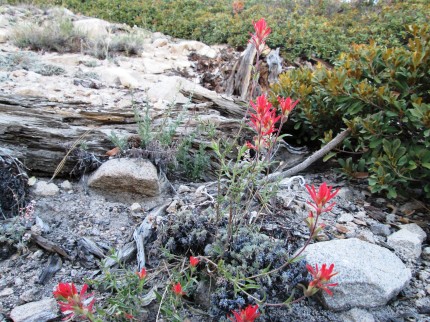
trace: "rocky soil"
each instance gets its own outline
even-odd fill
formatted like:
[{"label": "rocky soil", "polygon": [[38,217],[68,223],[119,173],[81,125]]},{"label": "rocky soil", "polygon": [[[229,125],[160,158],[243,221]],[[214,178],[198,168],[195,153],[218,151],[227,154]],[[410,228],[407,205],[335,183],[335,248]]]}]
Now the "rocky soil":
[{"label": "rocky soil", "polygon": [[[214,207],[215,184],[157,180],[159,195],[148,197],[133,193],[119,193],[116,182],[108,182],[97,189],[90,187],[86,175],[79,179],[57,179],[48,184],[48,178],[39,177],[31,182],[31,199],[35,200],[34,216],[28,220],[26,233],[13,248],[2,249],[0,263],[0,321],[37,321],[60,320],[58,308],[52,300],[52,291],[59,282],[73,282],[80,285],[88,278],[96,278],[100,273],[99,256],[88,251],[87,242],[93,241],[103,253],[102,257],[111,250],[117,251],[133,241],[133,233],[147,216],[157,210],[157,217],[165,225],[178,219],[185,210],[200,215]],[[391,285],[379,285],[376,280],[363,289],[357,286],[362,276],[396,276],[397,271],[385,271],[377,265],[378,254],[361,253],[345,255],[346,249],[333,250],[333,256],[339,256],[339,268],[353,261],[352,257],[369,259],[356,264],[362,270],[339,272],[339,287],[333,298],[356,298],[353,306],[339,308],[325,296],[320,300],[307,300],[295,305],[290,309],[269,309],[259,320],[268,321],[430,321],[430,286],[429,207],[420,201],[399,199],[394,201],[371,196],[364,184],[346,181],[331,169],[317,165],[297,179],[282,186],[269,211],[255,221],[262,231],[273,240],[287,238],[295,248],[301,246],[307,238],[306,217],[308,196],[303,184],[318,184],[325,182],[340,189],[333,212],[324,216],[325,234],[320,238],[319,243],[357,239],[389,251],[399,262],[408,281],[402,288],[393,290]],[[198,42],[173,39],[161,34],[144,32],[143,50],[138,56],[130,57],[119,55],[111,59],[100,59],[81,53],[63,54],[22,50],[12,44],[11,37],[14,28],[20,23],[34,19],[47,20],[58,13],[58,9],[45,11],[28,7],[1,6],[0,11],[0,78],[2,94],[46,98],[54,103],[52,109],[59,113],[80,113],[75,109],[66,111],[56,107],[55,103],[76,101],[90,109],[131,109],[135,102],[149,102],[156,113],[162,114],[172,101],[185,104],[190,100],[178,91],[183,84],[199,84],[218,90],[228,74],[220,69],[227,55],[238,56],[223,46],[210,47]],[[61,10],[61,14],[71,15],[75,24],[88,27],[95,37],[109,37],[109,28],[104,27],[106,22],[79,16]],[[149,253],[147,266],[150,273],[157,270],[160,258],[155,246],[162,232],[160,227],[148,247]],[[63,249],[66,255],[42,247],[31,234],[45,238]],[[209,292],[201,292],[196,301],[203,312],[208,312]],[[188,316],[191,321],[215,321],[219,319],[197,314]],[[138,270],[135,252],[126,264],[131,270]],[[365,298],[366,287],[378,290],[373,299]],[[147,321],[155,321],[156,309],[149,307]],[[388,304],[371,305],[387,297]],[[47,69],[59,71],[48,75],[43,75]],[[3,220],[0,224],[4,227],[11,221]],[[0,147],[0,152],[6,153],[10,150]],[[376,266],[381,272],[372,273]]]}]

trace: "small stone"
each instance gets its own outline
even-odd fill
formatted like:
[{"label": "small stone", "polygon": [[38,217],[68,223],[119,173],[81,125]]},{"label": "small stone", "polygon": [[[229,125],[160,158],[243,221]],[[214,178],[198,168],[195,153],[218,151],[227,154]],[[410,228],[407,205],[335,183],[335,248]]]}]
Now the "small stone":
[{"label": "small stone", "polygon": [[414,223],[409,224],[403,225],[402,224],[401,229],[405,229],[417,235],[421,242],[424,242],[427,236],[425,232],[421,227]]},{"label": "small stone", "polygon": [[367,223],[365,221],[358,219],[354,218],[353,222],[358,225],[363,226],[367,226]]},{"label": "small stone", "polygon": [[34,187],[34,192],[36,195],[43,196],[53,196],[59,193],[59,189],[57,185],[53,183],[48,183],[44,181],[40,181],[36,183]]},{"label": "small stone", "polygon": [[133,212],[138,212],[142,210],[142,208],[140,204],[138,203],[134,203],[130,206],[130,210]]},{"label": "small stone", "polygon": [[358,239],[369,242],[370,243],[375,244],[375,241],[373,233],[368,230],[362,230],[364,231],[360,231],[356,236]]},{"label": "small stone", "polygon": [[178,195],[179,194],[187,192],[190,192],[191,190],[188,186],[184,185],[180,185],[178,188],[177,193],[178,191]]},{"label": "small stone", "polygon": [[30,186],[34,186],[34,184],[35,184],[37,180],[36,177],[33,176],[29,178],[28,181],[28,185]]},{"label": "small stone", "polygon": [[42,250],[38,250],[34,252],[31,256],[32,259],[36,259],[40,258],[43,254],[43,251]]},{"label": "small stone", "polygon": [[39,301],[33,302],[28,303],[20,306],[15,307],[10,314],[11,319],[15,322],[45,322],[54,319],[58,316],[58,309],[56,301],[54,298],[47,298]]},{"label": "small stone", "polygon": [[353,221],[354,219],[353,215],[349,213],[343,213],[337,220],[337,222],[341,223],[345,223]]},{"label": "small stone", "polygon": [[153,47],[156,48],[163,47],[167,45],[168,44],[168,40],[164,38],[157,38],[159,39],[155,39],[152,44],[153,44]]},{"label": "small stone", "polygon": [[14,292],[12,288],[6,288],[1,291],[0,292],[0,297],[3,297],[12,295]]},{"label": "small stone", "polygon": [[16,286],[19,286],[23,284],[23,280],[19,277],[15,278],[14,282]]},{"label": "small stone", "polygon": [[422,242],[420,236],[411,231],[407,229],[400,229],[400,230],[387,237],[387,244],[395,249],[396,252],[406,257],[415,259],[420,257],[421,253],[421,248]]},{"label": "small stone", "polygon": [[430,262],[430,247],[425,247],[422,252],[422,258],[425,260],[429,260]]},{"label": "small stone", "polygon": [[354,308],[340,315],[342,316],[344,322],[374,322],[375,320],[372,314],[365,310],[357,308]]},{"label": "small stone", "polygon": [[370,230],[376,235],[383,236],[385,237],[390,235],[391,233],[390,226],[384,224],[378,223],[374,223],[370,225]]},{"label": "small stone", "polygon": [[167,213],[175,213],[177,212],[178,200],[175,200],[171,202],[171,203],[166,210]]},{"label": "small stone", "polygon": [[67,191],[72,190],[73,188],[71,183],[67,180],[66,180],[64,181],[60,184],[60,186],[61,188]]},{"label": "small stone", "polygon": [[367,216],[365,211],[360,211],[356,213],[355,212],[354,217],[359,219],[364,220]]},{"label": "small stone", "polygon": [[351,189],[346,187],[343,187],[338,191],[337,196],[338,198],[344,200],[342,199],[348,200],[352,200],[354,196],[354,192]]},{"label": "small stone", "polygon": [[389,223],[395,223],[396,221],[396,216],[397,215],[393,214],[389,213],[391,214],[387,214],[386,218],[386,222]]},{"label": "small stone", "polygon": [[35,296],[37,292],[35,289],[30,289],[25,291],[24,291],[19,297],[20,300],[26,303],[29,302],[31,302],[35,300]]},{"label": "small stone", "polygon": [[341,233],[345,233],[344,234],[349,232],[349,230],[346,226],[338,224],[335,225],[337,231]]}]

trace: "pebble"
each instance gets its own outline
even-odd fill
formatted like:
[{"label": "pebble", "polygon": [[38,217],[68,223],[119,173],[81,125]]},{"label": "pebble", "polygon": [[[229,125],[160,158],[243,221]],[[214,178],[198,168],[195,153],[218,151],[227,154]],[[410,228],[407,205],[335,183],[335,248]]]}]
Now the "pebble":
[{"label": "pebble", "polygon": [[386,237],[390,235],[391,233],[390,227],[387,225],[376,222],[370,225],[370,230],[376,235],[382,236]]},{"label": "pebble", "polygon": [[14,284],[17,286],[19,286],[23,284],[23,280],[19,277],[17,277],[16,279],[15,277]]},{"label": "pebble", "polygon": [[140,204],[138,203],[134,203],[130,206],[130,210],[133,212],[138,212],[142,210],[142,208]]},{"label": "pebble", "polygon": [[3,297],[12,295],[14,292],[12,288],[6,288],[1,291],[0,292],[0,297]]},{"label": "pebble", "polygon": [[425,247],[422,252],[422,258],[425,260],[430,260],[430,247]]},{"label": "pebble", "polygon": [[67,191],[69,191],[73,189],[72,185],[68,180],[64,180],[66,181],[63,181],[60,185],[61,188]]},{"label": "pebble", "polygon": [[337,220],[337,222],[342,223],[346,223],[350,222],[354,220],[354,216],[352,214],[348,213],[343,213]]}]

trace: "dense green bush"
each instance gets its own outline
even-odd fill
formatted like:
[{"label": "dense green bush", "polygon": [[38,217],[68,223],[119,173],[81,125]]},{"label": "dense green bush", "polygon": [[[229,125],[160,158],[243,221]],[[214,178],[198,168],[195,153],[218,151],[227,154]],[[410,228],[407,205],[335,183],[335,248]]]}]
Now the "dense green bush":
[{"label": "dense green bush", "polygon": [[[349,53],[341,54],[333,69],[320,66],[314,71],[307,69],[297,69],[281,75],[279,84],[273,86],[274,95],[291,96],[301,99],[300,108],[291,116],[296,128],[305,136],[315,139],[323,137],[330,139],[334,132],[339,132],[344,126],[352,129],[352,136],[344,142],[344,151],[353,154],[356,159],[355,170],[363,169],[365,164],[369,172],[369,184],[373,192],[386,191],[390,197],[395,197],[398,190],[403,188],[416,187],[424,188],[426,195],[430,197],[430,76],[430,43],[429,24],[408,26],[408,46],[390,47],[372,42],[368,45],[354,45]],[[350,173],[354,172],[352,159],[341,161],[341,165]]]},{"label": "dense green bush", "polygon": [[[252,29],[251,21],[264,17],[272,28],[272,33],[268,43],[272,48],[281,47],[284,57],[291,61],[300,56],[315,57],[333,61],[340,52],[347,51],[352,43],[368,43],[371,38],[378,43],[393,46],[407,43],[407,34],[403,31],[406,24],[418,24],[426,22],[430,13],[430,4],[425,0],[395,1],[378,1],[378,4],[371,5],[372,1],[358,2],[354,4],[345,3],[335,0],[284,0],[246,1],[244,10],[234,15],[232,8],[233,0],[127,0],[93,0],[89,1],[73,0],[29,0],[24,2],[65,6],[77,12],[117,22],[121,22],[146,28],[155,31],[160,31],[176,37],[199,40],[210,44],[219,43],[228,43],[237,47],[246,45],[249,33]],[[14,3],[19,1],[9,0]]]}]

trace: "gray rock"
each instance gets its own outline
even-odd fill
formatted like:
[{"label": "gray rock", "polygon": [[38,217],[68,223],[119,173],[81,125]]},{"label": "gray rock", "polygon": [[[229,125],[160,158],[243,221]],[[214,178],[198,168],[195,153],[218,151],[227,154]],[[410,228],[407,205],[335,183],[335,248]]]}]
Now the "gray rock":
[{"label": "gray rock", "polygon": [[58,310],[56,300],[53,298],[47,298],[39,301],[29,303],[16,307],[11,311],[10,315],[11,319],[15,322],[43,322],[51,320],[58,317]]},{"label": "gray rock", "polygon": [[66,180],[64,181],[60,184],[60,186],[61,188],[67,191],[72,190],[73,188],[71,183],[67,180]]},{"label": "gray rock", "polygon": [[89,19],[84,19],[76,21],[73,22],[75,28],[85,34],[89,37],[94,39],[98,38],[100,39],[108,37],[109,34],[108,29],[110,28],[111,24],[108,22],[100,19],[94,18],[87,18]]},{"label": "gray rock", "polygon": [[365,310],[357,308],[354,308],[342,314],[341,316],[344,322],[374,322],[375,320],[372,314],[371,314]]},{"label": "gray rock", "polygon": [[138,203],[134,203],[130,206],[130,210],[133,212],[138,212],[142,210],[142,208],[140,204]]},{"label": "gray rock", "polygon": [[390,227],[387,225],[379,223],[374,223],[370,225],[370,227],[371,231],[376,235],[383,236],[385,237],[390,235],[391,233]]},{"label": "gray rock", "polygon": [[338,217],[337,222],[341,223],[345,223],[353,221],[354,219],[353,215],[349,213],[344,213],[342,214],[341,214],[339,218]]},{"label": "gray rock", "polygon": [[4,297],[12,295],[14,292],[12,288],[6,288],[1,291],[0,292],[0,297]]},{"label": "gray rock", "polygon": [[34,186],[34,192],[36,195],[45,196],[53,196],[59,193],[59,189],[57,185],[53,183],[48,183],[44,181],[38,181]]},{"label": "gray rock", "polygon": [[139,159],[127,159],[126,158],[109,160],[101,165],[90,177],[87,184],[91,187],[98,188],[105,191],[120,192],[126,192],[137,193],[146,196],[157,196],[160,192],[160,186],[155,166],[147,160]]},{"label": "gray rock", "polygon": [[422,252],[422,255],[423,259],[428,260],[430,260],[430,247],[425,247]]},{"label": "gray rock", "polygon": [[361,240],[374,244],[375,244],[375,241],[374,236],[372,232],[368,230],[363,230],[358,233],[356,237]]},{"label": "gray rock", "polygon": [[312,266],[326,264],[334,264],[334,271],[339,272],[339,274],[333,277],[331,281],[340,285],[333,288],[333,296],[330,296],[324,292],[321,295],[322,302],[328,308],[332,310],[339,311],[349,309],[352,307],[369,308],[384,305],[404,288],[411,278],[411,272],[396,255],[385,248],[353,238],[354,239],[336,240],[312,244],[305,250],[304,255],[307,262]]},{"label": "gray rock", "polygon": [[421,252],[422,242],[425,240],[426,236],[425,232],[416,224],[410,224],[402,226],[400,230],[387,237],[387,244],[395,249],[396,252],[408,258],[420,258]]}]

